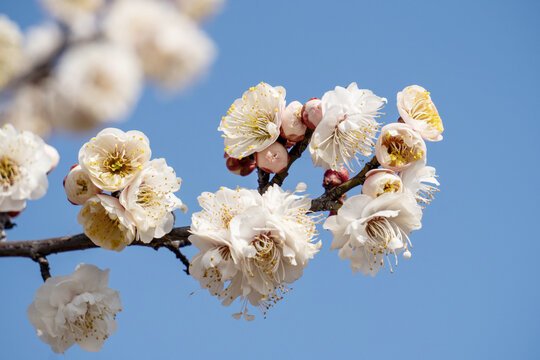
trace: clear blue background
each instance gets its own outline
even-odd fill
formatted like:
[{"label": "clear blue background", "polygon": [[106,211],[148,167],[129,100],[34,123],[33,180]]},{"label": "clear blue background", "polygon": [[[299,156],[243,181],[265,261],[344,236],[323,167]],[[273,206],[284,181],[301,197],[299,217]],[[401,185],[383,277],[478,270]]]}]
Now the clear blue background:
[{"label": "clear blue background", "polygon": [[[154,157],[165,157],[184,180],[179,196],[190,207],[189,215],[178,214],[176,226],[188,225],[191,213],[199,210],[195,197],[203,191],[215,191],[221,186],[256,186],[255,174],[245,179],[229,174],[224,167],[222,139],[216,129],[228,106],[250,86],[262,81],[287,88],[287,99],[305,101],[335,87],[353,82],[389,99],[383,122],[396,121],[395,94],[407,85],[418,84],[429,89],[445,123],[444,142],[428,144],[428,162],[439,170],[441,191],[424,213],[423,228],[413,234],[414,250],[412,260],[402,261],[394,275],[382,270],[375,278],[353,275],[348,264],[329,251],[330,235],[322,229],[323,248],[293,287],[294,291],[263,319],[261,315],[253,322],[235,321],[230,314],[239,310],[239,303],[225,308],[182,271],[182,267],[169,251],[134,247],[117,254],[99,249],[49,256],[53,275],[70,274],[80,261],[111,269],[111,287],[120,291],[125,310],[118,315],[119,331],[108,340],[100,354],[86,353],[75,347],[66,352],[66,359],[222,359],[397,359],[540,359],[539,225],[539,120],[540,1],[265,1],[229,0],[222,14],[205,26],[219,48],[219,56],[208,77],[183,95],[171,97],[148,88],[130,119],[118,127],[144,131],[150,139]],[[5,359],[60,359],[35,334],[24,312],[41,282],[38,266],[29,259],[0,259],[0,358]],[[50,139],[63,158],[51,176],[49,192],[41,200],[33,201],[18,219],[18,227],[9,233],[9,240],[37,239],[82,232],[75,218],[79,208],[65,202],[61,180],[77,158],[78,149],[93,133],[75,137],[62,133]],[[44,14],[31,0],[1,1],[0,8],[24,28],[41,20]],[[321,194],[322,170],[313,168],[307,156],[294,165],[293,174],[284,185],[292,189],[298,181],[305,181],[312,196]],[[191,257],[196,253],[191,247],[185,251]]]}]

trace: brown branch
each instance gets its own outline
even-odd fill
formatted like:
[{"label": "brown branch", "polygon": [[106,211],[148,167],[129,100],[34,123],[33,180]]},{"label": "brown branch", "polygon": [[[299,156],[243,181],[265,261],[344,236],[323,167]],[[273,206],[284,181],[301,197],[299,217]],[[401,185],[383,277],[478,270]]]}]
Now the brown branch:
[{"label": "brown branch", "polygon": [[32,260],[36,261],[39,264],[40,268],[41,275],[44,281],[51,277],[49,263],[46,257],[42,256],[40,256]]},{"label": "brown branch", "polygon": [[307,129],[305,135],[304,139],[298,142],[293,146],[289,152],[289,161],[286,169],[282,172],[274,175],[270,182],[266,186],[262,188],[262,191],[259,191],[262,195],[268,188],[275,184],[281,186],[288,175],[288,171],[294,162],[300,157],[307,147],[313,134],[313,130]]},{"label": "brown branch", "polygon": [[259,168],[257,168],[258,172],[258,193],[263,194],[267,187],[269,182],[270,174],[267,172]]},{"label": "brown branch", "polygon": [[[76,235],[45,239],[43,240],[19,241],[6,241],[0,242],[0,257],[24,257],[29,258],[39,263],[44,277],[44,267],[46,263],[48,268],[48,264],[45,257],[51,254],[80,250],[84,250],[98,247],[84,234],[78,234]],[[176,256],[188,268],[189,262],[185,256],[179,252],[179,248],[191,245],[188,239],[189,235],[189,227],[178,227],[173,229],[170,233],[161,238],[155,238],[149,243],[144,243],[140,241],[134,241],[129,245],[150,247],[156,250],[162,247],[166,248],[172,251]]]},{"label": "brown branch", "polygon": [[336,206],[338,205],[338,200],[348,191],[355,187],[363,184],[365,180],[365,176],[368,171],[378,168],[380,164],[374,155],[371,160],[365,164],[363,169],[359,173],[349,180],[336,187],[327,190],[319,197],[313,200],[312,201],[310,211],[314,212],[321,211],[336,210]]}]

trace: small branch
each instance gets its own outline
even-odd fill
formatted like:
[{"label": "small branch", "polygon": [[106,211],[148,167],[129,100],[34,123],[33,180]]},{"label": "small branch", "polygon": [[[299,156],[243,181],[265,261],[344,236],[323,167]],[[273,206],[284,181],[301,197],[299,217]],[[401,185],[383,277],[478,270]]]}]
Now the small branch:
[{"label": "small branch", "polygon": [[0,242],[4,241],[7,239],[7,235],[4,230],[8,230],[14,227],[15,225],[11,220],[9,214],[6,212],[1,212],[0,215]]},{"label": "small branch", "polygon": [[321,211],[336,210],[335,208],[338,203],[338,201],[343,194],[355,187],[363,184],[365,180],[365,176],[368,171],[378,168],[380,165],[375,156],[371,160],[365,164],[363,169],[359,173],[349,180],[334,188],[328,190],[319,197],[313,200],[312,201],[310,211],[314,212]]},{"label": "small branch", "polygon": [[263,194],[266,189],[267,186],[269,181],[270,175],[269,173],[259,168],[257,168],[258,172],[258,192],[261,194]]},{"label": "small branch", "polygon": [[49,263],[46,257],[42,256],[40,256],[33,259],[35,261],[39,264],[40,268],[41,275],[44,281],[51,277]]},{"label": "small branch", "polygon": [[281,186],[288,175],[288,172],[293,163],[300,157],[307,147],[313,134],[313,130],[307,129],[305,135],[304,139],[298,142],[293,146],[289,152],[289,161],[286,169],[282,172],[274,175],[271,181],[264,187],[259,191],[262,195],[268,188],[275,184]]}]

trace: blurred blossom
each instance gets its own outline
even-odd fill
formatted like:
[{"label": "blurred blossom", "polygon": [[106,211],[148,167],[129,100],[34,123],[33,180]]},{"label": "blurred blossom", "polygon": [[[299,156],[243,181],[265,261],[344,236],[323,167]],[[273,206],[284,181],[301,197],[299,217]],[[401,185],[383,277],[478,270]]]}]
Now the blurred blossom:
[{"label": "blurred blossom", "polygon": [[16,75],[20,68],[22,57],[22,47],[23,37],[17,24],[13,22],[4,15],[0,13],[0,90]]},{"label": "blurred blossom", "polygon": [[17,131],[12,125],[6,124],[0,130],[0,212],[15,211],[20,211],[25,208],[27,199],[37,199],[45,195],[48,187],[47,173],[53,168],[55,159],[52,158],[45,149],[46,145],[42,139],[36,135],[27,131],[21,132]]},{"label": "blurred blossom", "polygon": [[182,12],[191,18],[196,21],[201,21],[206,19],[214,15],[219,12],[222,8],[226,0],[174,0],[177,4]]},{"label": "blurred blossom", "polygon": [[40,64],[47,60],[61,45],[63,36],[62,31],[56,23],[49,22],[29,28],[26,33],[23,52],[23,61],[25,70],[30,70],[31,68]]},{"label": "blurred blossom", "polygon": [[63,353],[76,343],[84,350],[93,352],[100,351],[104,343],[111,333],[115,333],[117,328],[116,313],[122,310],[119,292],[108,287],[109,277],[109,270],[102,270],[93,265],[80,263],[71,275],[56,276],[48,278],[42,286],[35,293],[34,300],[28,308],[27,315],[29,320],[35,328],[37,334],[41,340],[50,345],[52,350],[56,353]]},{"label": "blurred blossom", "polygon": [[353,82],[346,88],[338,86],[332,91],[326,92],[322,98],[322,120],[314,130],[309,148],[314,165],[323,167],[325,169],[339,170],[343,165],[352,168],[351,160],[358,161],[358,154],[365,156],[371,155],[375,137],[379,125],[375,119],[380,116],[379,110],[383,107],[387,100],[377,96],[370,90],[358,88],[357,84]]},{"label": "blurred blossom", "polygon": [[146,75],[164,87],[172,90],[182,88],[191,83],[206,71],[214,58],[215,50],[212,42],[205,33],[201,31],[193,21],[186,16],[178,12],[174,5],[163,2],[144,0],[120,0],[113,3],[106,17],[104,26],[106,35],[114,41],[132,47],[141,59]]},{"label": "blurred blossom", "polygon": [[63,23],[69,26],[75,35],[87,36],[96,30],[97,21],[96,16],[107,0],[41,0],[41,2],[45,8],[49,12]]},{"label": "blurred blossom", "polygon": [[10,123],[17,129],[21,131],[29,131],[39,136],[44,137],[48,136],[52,127],[48,113],[49,108],[48,103],[49,95],[45,93],[44,88],[39,86],[25,86],[19,88],[14,95],[12,101],[6,104],[0,115],[1,123],[5,124]]},{"label": "blurred blossom", "polygon": [[102,121],[111,120],[117,120],[127,115],[138,99],[142,80],[140,67],[137,59],[131,51],[107,42],[99,42],[80,46],[70,49],[62,59],[56,70],[57,88],[59,93],[66,102],[70,103],[82,112]]}]

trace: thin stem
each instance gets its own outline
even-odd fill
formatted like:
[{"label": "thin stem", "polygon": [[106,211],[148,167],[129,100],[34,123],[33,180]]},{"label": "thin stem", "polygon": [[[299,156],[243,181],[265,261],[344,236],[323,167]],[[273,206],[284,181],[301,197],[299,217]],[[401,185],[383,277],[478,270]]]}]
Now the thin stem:
[{"label": "thin stem", "polygon": [[40,268],[41,275],[44,281],[51,277],[49,263],[46,257],[42,256],[32,259],[35,261],[39,264]]}]

